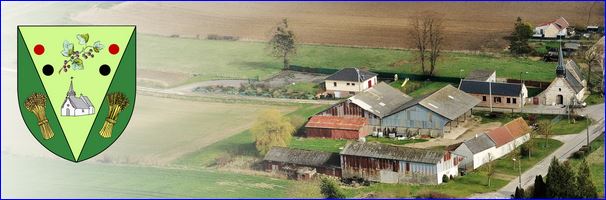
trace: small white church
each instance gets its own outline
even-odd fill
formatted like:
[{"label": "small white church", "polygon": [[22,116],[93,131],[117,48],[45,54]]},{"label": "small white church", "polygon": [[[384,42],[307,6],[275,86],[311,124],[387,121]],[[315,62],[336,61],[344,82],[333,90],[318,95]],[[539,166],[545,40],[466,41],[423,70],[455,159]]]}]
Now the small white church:
[{"label": "small white church", "polygon": [[584,96],[587,89],[587,82],[577,64],[572,60],[564,61],[561,45],[560,46],[558,63],[556,67],[556,77],[546,89],[534,98],[540,102],[540,104],[557,106],[562,105],[567,105],[582,104]]},{"label": "small white church", "polygon": [[77,98],[76,93],[73,88],[73,76],[70,84],[69,90],[61,108],[61,116],[77,116],[90,115],[95,113],[95,109],[92,103],[88,97],[81,94]]}]

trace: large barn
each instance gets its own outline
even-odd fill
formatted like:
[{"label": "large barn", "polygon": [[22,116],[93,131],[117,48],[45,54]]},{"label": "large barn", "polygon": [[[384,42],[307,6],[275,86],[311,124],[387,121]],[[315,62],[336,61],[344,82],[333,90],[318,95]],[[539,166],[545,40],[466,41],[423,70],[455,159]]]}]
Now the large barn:
[{"label": "large barn", "polygon": [[362,138],[368,135],[368,129],[366,125],[367,121],[365,118],[357,117],[350,117],[328,116],[313,116],[305,126],[305,133],[306,137],[316,137],[336,139],[357,139]]},{"label": "large barn", "polygon": [[378,143],[366,142],[349,143],[341,153],[342,174],[343,178],[351,178],[355,177],[362,178],[369,181],[387,183],[410,183],[433,184],[439,184],[443,182],[442,177],[445,175],[449,177],[458,175],[458,164],[463,158],[447,151],[442,151],[411,148]]},{"label": "large barn", "polygon": [[434,92],[407,102],[403,105],[394,110],[382,119],[381,127],[394,130],[399,134],[414,135],[418,134],[425,135],[429,135],[433,137],[440,137],[449,132],[454,128],[459,126],[459,124],[471,118],[471,109],[479,103],[478,99],[450,85],[448,85]]}]

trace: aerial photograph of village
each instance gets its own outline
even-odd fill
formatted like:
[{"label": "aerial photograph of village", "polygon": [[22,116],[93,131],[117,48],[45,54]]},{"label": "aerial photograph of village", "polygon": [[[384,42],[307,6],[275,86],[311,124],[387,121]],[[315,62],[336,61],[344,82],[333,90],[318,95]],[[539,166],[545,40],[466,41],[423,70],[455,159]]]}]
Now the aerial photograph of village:
[{"label": "aerial photograph of village", "polygon": [[[604,137],[604,2],[222,2],[3,2],[1,6],[1,198],[506,198],[605,198]],[[17,26],[24,25],[136,25],[136,100],[128,126],[109,148],[88,160],[76,163],[58,157],[43,146],[30,133],[20,114],[17,83]],[[63,108],[70,117],[69,102],[81,101],[83,117],[105,111],[89,102],[86,91],[72,89],[81,82],[72,78]]]}]

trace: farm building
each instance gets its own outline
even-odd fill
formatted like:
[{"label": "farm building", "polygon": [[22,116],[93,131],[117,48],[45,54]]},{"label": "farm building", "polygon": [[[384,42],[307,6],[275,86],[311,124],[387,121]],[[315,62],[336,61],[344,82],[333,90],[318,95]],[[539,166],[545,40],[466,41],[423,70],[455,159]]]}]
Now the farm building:
[{"label": "farm building", "polygon": [[305,133],[306,137],[318,137],[336,139],[358,139],[367,136],[369,131],[366,125],[367,119],[359,117],[351,117],[329,116],[312,116],[308,122],[305,126]]},{"label": "farm building", "polygon": [[475,70],[471,72],[465,77],[465,80],[479,81],[490,82],[496,82],[496,71],[494,70]]},{"label": "farm building", "polygon": [[467,80],[462,80],[459,85],[459,89],[481,100],[477,106],[479,107],[494,108],[520,108],[525,105],[525,100],[528,96],[528,92],[526,86],[522,83],[523,84],[515,83],[502,83],[490,82]]},{"label": "farm building", "polygon": [[539,25],[535,27],[533,37],[538,38],[553,38],[564,37],[568,35],[567,28],[569,27],[569,23],[562,17],[553,20]]},{"label": "farm building", "polygon": [[284,174],[293,179],[308,179],[312,177],[317,173],[339,177],[341,176],[340,159],[339,154],[333,153],[315,151],[296,149],[291,149],[283,147],[272,147],[264,157],[263,162],[264,169],[269,172],[280,174]]},{"label": "farm building", "polygon": [[381,125],[381,118],[388,114],[395,109],[412,99],[413,98],[390,86],[383,82],[381,82],[373,87],[332,106],[316,115],[325,116],[361,117],[366,118],[370,126],[377,127]]},{"label": "farm building", "polygon": [[342,174],[343,178],[362,178],[369,181],[387,183],[410,183],[433,184],[441,184],[443,175],[450,176],[458,176],[458,164],[463,158],[459,156],[446,151],[440,151],[424,149],[418,149],[378,143],[364,142],[349,143],[341,152]]},{"label": "farm building", "polygon": [[511,152],[517,147],[521,145],[530,139],[530,129],[527,123],[520,117],[509,122],[503,126],[499,127],[485,134],[493,140],[496,148],[490,153],[491,158],[489,159],[492,160],[497,159]]},{"label": "farm building", "polygon": [[361,70],[357,68],[345,68],[331,75],[325,79],[325,86],[327,94],[334,96],[335,98],[339,98],[351,96],[372,87],[377,84],[377,74],[365,70]]},{"label": "farm building", "polygon": [[463,156],[464,160],[460,163],[459,168],[464,169],[476,169],[482,165],[490,161],[488,153],[489,154],[496,150],[496,145],[494,141],[489,137],[485,134],[480,134],[472,138],[463,142],[454,149],[453,153]]},{"label": "farm building", "polygon": [[556,69],[556,77],[546,89],[532,99],[533,104],[552,105],[567,105],[580,104],[584,96],[586,89],[586,81],[576,63],[572,60],[565,61],[562,53],[562,49],[560,46],[558,62]]},{"label": "farm building", "polygon": [[394,130],[398,134],[413,135],[417,134],[428,135],[434,137],[440,137],[449,132],[463,122],[471,118],[471,109],[479,103],[478,99],[450,85],[448,85],[434,92],[407,102],[403,105],[397,108],[383,118],[381,122],[381,128],[385,128],[389,130]]}]

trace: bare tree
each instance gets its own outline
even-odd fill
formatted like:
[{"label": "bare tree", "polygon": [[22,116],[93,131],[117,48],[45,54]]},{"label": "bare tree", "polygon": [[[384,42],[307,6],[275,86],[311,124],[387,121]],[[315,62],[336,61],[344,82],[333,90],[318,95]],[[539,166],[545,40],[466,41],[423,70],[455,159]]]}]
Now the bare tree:
[{"label": "bare tree", "polygon": [[295,35],[293,31],[289,27],[288,21],[285,17],[274,29],[272,33],[272,37],[269,42],[269,46],[271,50],[271,54],[275,57],[282,58],[283,60],[283,68],[286,69],[290,67],[289,58],[291,55],[296,54],[296,50]]},{"label": "bare tree", "polygon": [[491,185],[491,179],[495,172],[495,168],[492,154],[488,153],[487,158],[488,156],[488,161],[486,165],[487,166],[486,170],[486,174],[488,178],[488,186],[490,189]]},{"label": "bare tree", "polygon": [[437,17],[437,15],[433,15],[435,16],[432,18],[429,30],[429,45],[430,49],[431,49],[429,58],[430,60],[430,66],[429,75],[433,75],[436,66],[437,60],[440,55],[443,41],[444,40],[443,29],[442,24],[443,20],[441,17]]},{"label": "bare tree", "polygon": [[552,124],[550,120],[540,120],[537,124],[537,133],[544,136],[545,140],[545,144],[544,147],[548,147],[548,139],[551,137],[552,133],[552,129],[551,131],[552,125]]},{"label": "bare tree", "polygon": [[430,20],[428,15],[417,14],[412,17],[411,21],[411,25],[410,34],[412,35],[415,45],[418,50],[417,58],[421,65],[422,72],[425,73],[426,71],[425,65],[427,54],[427,48],[429,41],[428,36],[429,38],[429,26]]},{"label": "bare tree", "polygon": [[[592,67],[596,66],[601,64],[602,54],[603,56],[604,49],[603,45],[597,45],[597,44],[583,52],[583,59],[587,62],[588,68],[586,80],[587,80],[587,88],[592,89],[591,77],[592,73]],[[601,86],[600,89],[602,88]]]}]

